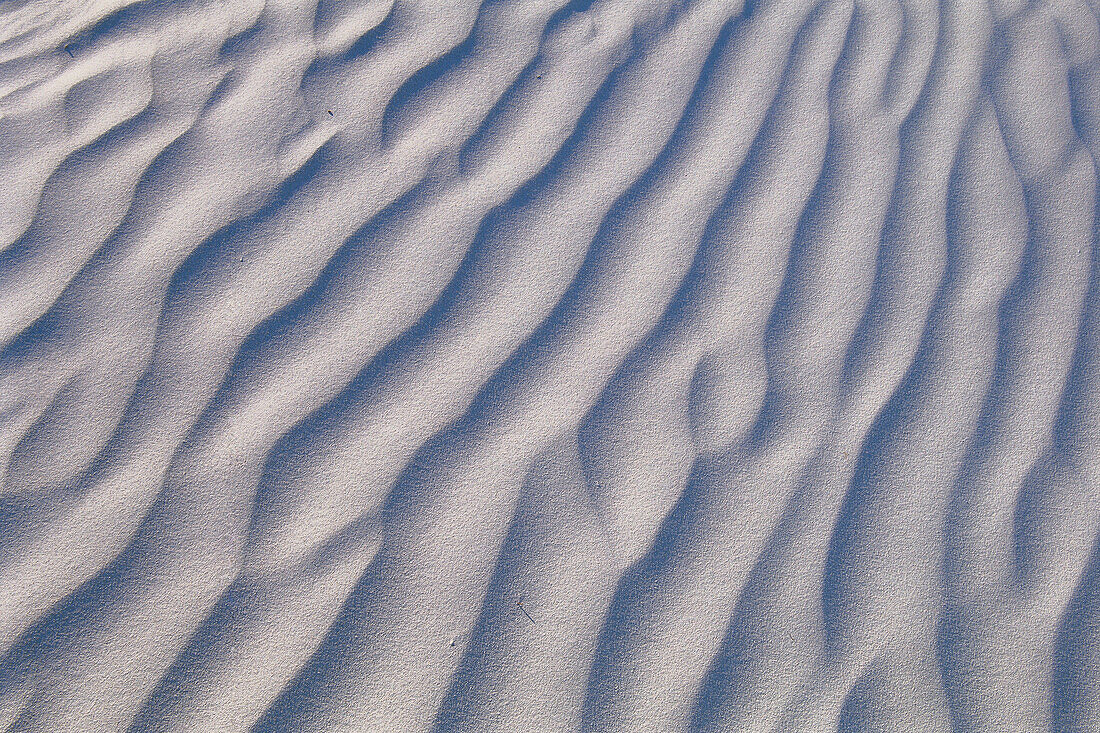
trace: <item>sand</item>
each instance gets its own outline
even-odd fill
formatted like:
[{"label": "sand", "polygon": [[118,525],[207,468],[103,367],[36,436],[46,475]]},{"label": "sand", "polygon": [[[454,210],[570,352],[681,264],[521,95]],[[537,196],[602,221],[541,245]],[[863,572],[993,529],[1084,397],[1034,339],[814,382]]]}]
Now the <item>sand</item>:
[{"label": "sand", "polygon": [[1100,153],[1100,3],[1077,0],[0,0],[0,730],[12,733],[534,731],[634,732],[1100,731],[1100,244],[1096,210]]}]

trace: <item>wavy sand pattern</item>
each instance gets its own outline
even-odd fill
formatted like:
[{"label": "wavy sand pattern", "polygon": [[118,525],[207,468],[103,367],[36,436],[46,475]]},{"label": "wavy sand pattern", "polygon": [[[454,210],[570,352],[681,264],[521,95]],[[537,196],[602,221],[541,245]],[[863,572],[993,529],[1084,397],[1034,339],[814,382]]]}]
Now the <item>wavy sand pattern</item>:
[{"label": "wavy sand pattern", "polygon": [[434,731],[1100,731],[1100,256],[1096,212],[1100,133],[1100,3],[1082,0],[9,0],[0,3],[0,726],[3,731]]}]

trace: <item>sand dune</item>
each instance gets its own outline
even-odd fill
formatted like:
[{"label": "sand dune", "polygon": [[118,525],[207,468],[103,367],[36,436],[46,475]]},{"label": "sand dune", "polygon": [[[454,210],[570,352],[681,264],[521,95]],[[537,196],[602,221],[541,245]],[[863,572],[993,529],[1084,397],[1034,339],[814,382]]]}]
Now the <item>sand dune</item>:
[{"label": "sand dune", "polygon": [[165,0],[6,0],[0,6],[0,713],[4,731],[1007,731],[1100,731],[1100,255],[1096,209],[1100,152],[1100,7],[1084,0]]}]

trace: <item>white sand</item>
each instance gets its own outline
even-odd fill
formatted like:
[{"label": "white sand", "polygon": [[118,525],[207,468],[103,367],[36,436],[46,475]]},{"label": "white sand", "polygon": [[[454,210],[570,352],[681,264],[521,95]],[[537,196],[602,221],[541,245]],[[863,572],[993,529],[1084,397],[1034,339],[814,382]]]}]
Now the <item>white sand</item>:
[{"label": "white sand", "polygon": [[1100,731],[1100,250],[1096,214],[1100,144],[1100,2],[1064,0],[0,0],[0,730],[13,732],[646,731]]}]

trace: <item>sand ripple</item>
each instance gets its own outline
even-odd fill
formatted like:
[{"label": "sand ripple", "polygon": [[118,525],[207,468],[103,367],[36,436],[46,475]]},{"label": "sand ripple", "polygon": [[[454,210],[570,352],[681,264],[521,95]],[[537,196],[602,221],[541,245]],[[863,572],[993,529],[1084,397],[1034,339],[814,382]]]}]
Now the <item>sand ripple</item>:
[{"label": "sand ripple", "polygon": [[1100,7],[1086,0],[216,0],[0,1],[0,730],[11,731],[602,731],[1100,731],[1100,257],[1096,213],[1100,135]]}]

